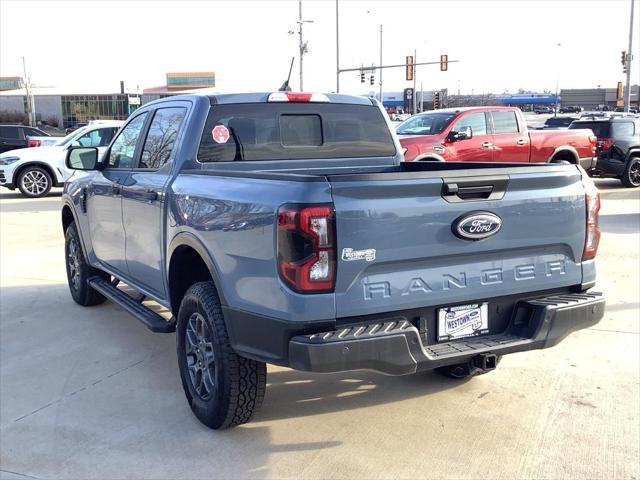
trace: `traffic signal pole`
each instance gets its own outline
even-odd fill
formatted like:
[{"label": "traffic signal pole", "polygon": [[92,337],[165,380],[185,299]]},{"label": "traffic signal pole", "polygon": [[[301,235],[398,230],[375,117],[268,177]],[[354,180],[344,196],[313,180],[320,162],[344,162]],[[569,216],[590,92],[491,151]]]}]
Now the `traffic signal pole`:
[{"label": "traffic signal pole", "polygon": [[[632,52],[633,39],[634,9],[634,0],[631,0],[630,26],[629,29],[629,43],[627,52],[626,65],[626,88],[624,96],[624,111],[628,113],[630,109],[631,93],[631,66],[633,57]],[[640,98],[637,98],[639,103],[640,102]],[[640,93],[639,91],[639,97],[640,97]]]}]

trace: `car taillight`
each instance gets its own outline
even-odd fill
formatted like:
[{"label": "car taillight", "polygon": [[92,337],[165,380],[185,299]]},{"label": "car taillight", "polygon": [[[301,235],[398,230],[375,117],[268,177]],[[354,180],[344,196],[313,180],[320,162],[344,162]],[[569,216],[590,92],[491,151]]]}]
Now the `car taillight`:
[{"label": "car taillight", "polygon": [[614,139],[610,138],[602,138],[597,141],[597,146],[600,151],[608,151],[612,147],[614,143]]},{"label": "car taillight", "polygon": [[301,293],[317,293],[333,291],[335,285],[336,265],[335,224],[335,217],[332,205],[285,205],[279,209],[277,221],[277,259],[280,278],[292,289]]},{"label": "car taillight", "polygon": [[600,208],[600,196],[597,188],[591,179],[587,178],[583,178],[583,183],[585,190],[586,218],[586,225],[585,242],[582,260],[589,260],[595,258],[598,248],[601,234],[598,222],[598,216]]},{"label": "car taillight", "polygon": [[38,147],[41,145],[41,141],[39,140],[33,139],[29,139],[28,142],[28,147]]}]

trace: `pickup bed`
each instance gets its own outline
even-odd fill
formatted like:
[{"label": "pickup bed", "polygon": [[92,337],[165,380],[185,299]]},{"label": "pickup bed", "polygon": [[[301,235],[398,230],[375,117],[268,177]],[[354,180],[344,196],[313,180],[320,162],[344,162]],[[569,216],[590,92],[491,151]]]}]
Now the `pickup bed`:
[{"label": "pickup bed", "polygon": [[468,161],[491,162],[565,162],[581,165],[586,171],[595,165],[596,149],[596,138],[590,130],[529,130],[521,111],[513,107],[470,107],[437,110],[414,116],[396,127],[398,132],[406,161]]},{"label": "pickup bed", "polygon": [[[597,323],[604,313],[604,297],[588,290],[595,284],[595,258],[599,239],[597,190],[581,168],[572,164],[402,163],[401,147],[377,101],[338,94],[277,93],[175,96],[145,105],[134,113],[100,159],[96,148],[71,148],[67,154],[67,166],[81,171],[68,180],[63,197],[62,223],[65,234],[66,267],[71,295],[81,305],[94,305],[111,298],[155,332],[177,332],[178,363],[185,394],[196,417],[214,429],[246,423],[263,399],[266,383],[266,362],[319,373],[366,369],[397,375],[432,369],[460,379],[494,370],[501,355],[553,346],[571,332]],[[161,317],[153,303],[166,307],[169,313]]]}]

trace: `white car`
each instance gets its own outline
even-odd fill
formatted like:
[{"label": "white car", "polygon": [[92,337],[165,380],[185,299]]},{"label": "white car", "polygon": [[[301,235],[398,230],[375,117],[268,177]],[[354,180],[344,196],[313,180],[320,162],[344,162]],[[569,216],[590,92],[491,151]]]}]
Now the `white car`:
[{"label": "white car", "polygon": [[125,121],[112,120],[85,126],[60,139],[54,145],[19,149],[10,151],[0,154],[0,185],[13,190],[17,187],[22,194],[28,197],[40,197],[46,195],[53,186],[58,187],[63,186],[66,180],[74,173],[64,165],[67,151],[71,146],[98,147],[100,155],[104,152],[114,136]]}]

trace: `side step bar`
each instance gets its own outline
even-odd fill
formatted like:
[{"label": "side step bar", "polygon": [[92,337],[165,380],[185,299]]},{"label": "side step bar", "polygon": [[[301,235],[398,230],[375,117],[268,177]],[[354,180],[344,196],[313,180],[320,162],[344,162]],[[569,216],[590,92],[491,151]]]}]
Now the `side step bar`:
[{"label": "side step bar", "polygon": [[88,281],[93,288],[109,299],[122,307],[126,310],[153,332],[164,333],[174,332],[176,328],[176,321],[172,318],[169,322],[164,318],[138,301],[119,289],[111,282],[99,277],[91,277]]}]

